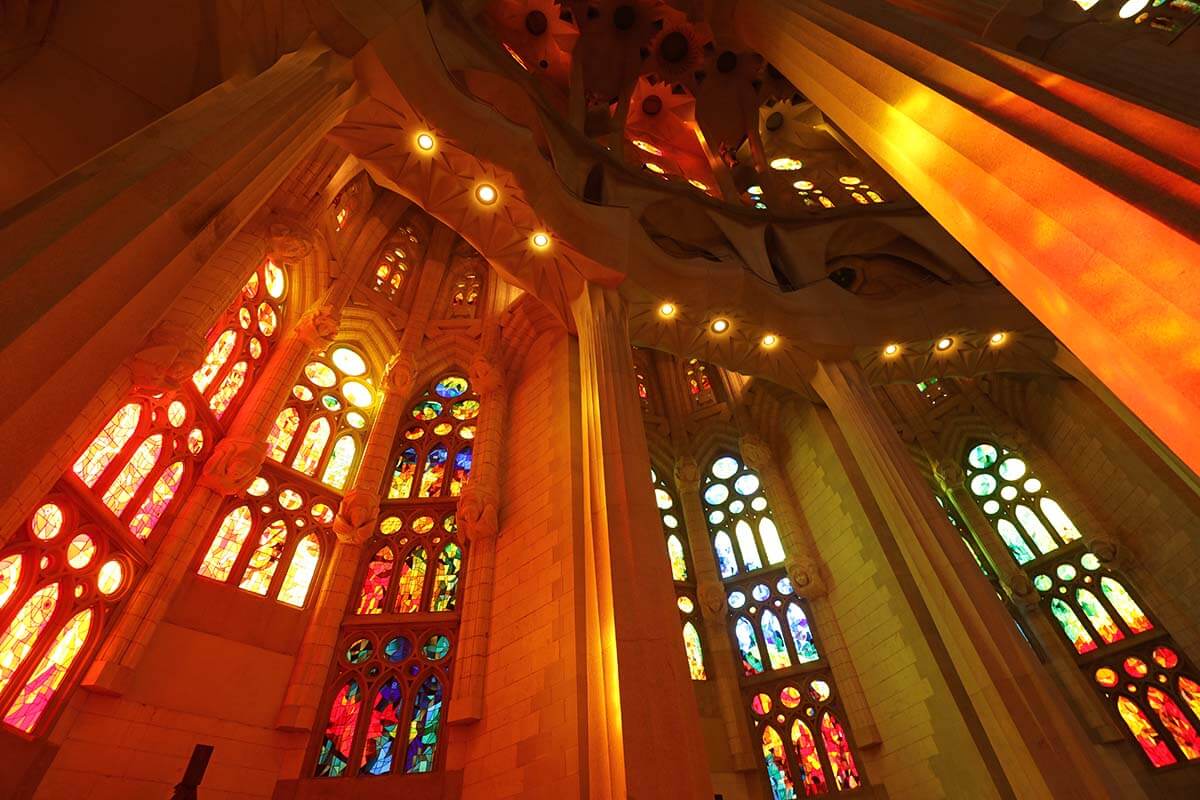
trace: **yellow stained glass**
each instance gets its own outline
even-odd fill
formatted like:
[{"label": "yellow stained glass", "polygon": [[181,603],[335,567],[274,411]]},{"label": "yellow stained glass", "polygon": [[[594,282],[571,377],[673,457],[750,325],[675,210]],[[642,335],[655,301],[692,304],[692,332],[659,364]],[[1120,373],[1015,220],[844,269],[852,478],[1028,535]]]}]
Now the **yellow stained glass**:
[{"label": "yellow stained glass", "polygon": [[64,516],[60,507],[52,503],[47,503],[38,508],[32,519],[32,527],[34,535],[39,539],[46,541],[53,539],[61,532]]},{"label": "yellow stained glass", "polygon": [[240,506],[227,513],[215,537],[198,570],[199,575],[219,581],[227,580],[240,550],[251,530],[252,522],[251,512],[247,506]]},{"label": "yellow stained glass", "polygon": [[80,456],[73,466],[73,471],[87,486],[91,487],[132,436],[140,419],[141,407],[138,403],[131,403],[122,407],[111,419]]},{"label": "yellow stained glass", "polygon": [[277,417],[267,440],[268,449],[267,456],[277,462],[282,462],[286,456],[299,425],[299,415],[294,408],[289,407],[282,410]]},{"label": "yellow stained glass", "polygon": [[326,418],[320,416],[310,424],[291,466],[295,469],[310,476],[314,474],[322,456],[330,435],[330,424]]},{"label": "yellow stained glass", "polygon": [[275,264],[272,260],[268,260],[264,267],[265,286],[268,294],[273,298],[278,299],[283,296],[286,286],[286,276],[284,270]]},{"label": "yellow stained glass", "polygon": [[104,595],[112,595],[122,586],[124,578],[124,569],[120,561],[114,559],[108,561],[102,565],[98,572],[96,581],[98,591]]},{"label": "yellow stained glass", "polygon": [[690,674],[693,680],[706,680],[706,673],[704,665],[702,649],[699,635],[691,621],[683,625],[683,636]]},{"label": "yellow stained glass", "polygon": [[120,516],[145,479],[155,466],[162,451],[163,437],[160,433],[149,437],[138,447],[104,494],[102,501],[115,515]]},{"label": "yellow stained glass", "polygon": [[303,606],[319,561],[320,546],[317,534],[310,534],[300,541],[293,556],[277,598],[282,602],[297,607]]},{"label": "yellow stained glass", "polygon": [[356,442],[352,436],[342,436],[336,441],[322,478],[323,482],[334,488],[340,489],[345,486],[356,454]]},{"label": "yellow stained glass", "polygon": [[345,383],[341,390],[344,397],[353,405],[359,408],[369,408],[373,402],[373,394],[368,386],[360,382],[351,380]]},{"label": "yellow stained glass", "polygon": [[243,361],[238,361],[222,381],[219,388],[211,398],[209,404],[215,415],[219,419],[221,418],[245,383],[248,369],[247,363]]},{"label": "yellow stained glass", "polygon": [[29,599],[16,613],[4,634],[0,639],[0,693],[6,688],[13,675],[25,659],[47,625],[56,607],[59,596],[59,583],[52,583],[38,590]]},{"label": "yellow stained glass", "polygon": [[667,539],[667,546],[672,572],[673,581],[685,581],[688,579],[686,563],[683,547],[681,542],[678,537],[673,534]]},{"label": "yellow stained glass", "polygon": [[287,523],[282,520],[274,520],[263,530],[257,548],[250,557],[240,583],[239,588],[261,595],[266,595],[283,551],[288,533]]},{"label": "yellow stained glass", "polygon": [[12,554],[0,560],[0,610],[4,607],[12,596],[20,579],[23,560],[21,554]]},{"label": "yellow stained glass", "polygon": [[141,540],[147,539],[172,500],[180,485],[183,471],[183,462],[175,462],[162,472],[151,491],[129,523],[130,531]]},{"label": "yellow stained glass", "polygon": [[353,377],[363,375],[367,370],[367,366],[363,358],[353,350],[344,347],[340,347],[333,350],[331,356],[334,365],[345,374]]},{"label": "yellow stained glass", "polygon": [[49,650],[36,667],[4,717],[5,722],[27,733],[32,731],[71,667],[78,654],[87,641],[93,617],[92,609],[86,609],[74,615],[56,636]]},{"label": "yellow stained glass", "polygon": [[237,335],[233,329],[227,329],[216,340],[206,355],[203,364],[193,375],[193,383],[199,392],[204,393],[232,353],[236,343]]}]

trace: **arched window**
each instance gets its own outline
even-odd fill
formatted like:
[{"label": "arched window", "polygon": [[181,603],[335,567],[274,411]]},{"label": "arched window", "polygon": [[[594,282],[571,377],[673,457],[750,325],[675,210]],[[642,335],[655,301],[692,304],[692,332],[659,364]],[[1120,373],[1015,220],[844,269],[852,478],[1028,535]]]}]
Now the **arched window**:
[{"label": "arched window", "polygon": [[330,527],[334,519],[337,500],[334,496],[316,492],[286,477],[282,470],[268,467],[240,494],[226,501],[226,510],[217,523],[208,547],[195,570],[203,578],[233,585],[249,593],[270,597],[290,606],[303,607],[310,593],[324,547],[331,541]]},{"label": "arched window", "polygon": [[696,409],[714,405],[718,399],[711,375],[711,366],[694,358],[688,361],[685,368],[685,378],[692,404]]},{"label": "arched window", "polygon": [[288,403],[278,414],[267,438],[267,457],[340,491],[348,488],[356,470],[373,416],[377,397],[366,361],[355,349],[345,345],[334,345],[326,352],[320,353],[305,366]]},{"label": "arched window", "polygon": [[673,581],[675,582],[677,606],[680,612],[683,631],[684,651],[688,661],[689,672],[693,680],[707,680],[707,674],[704,663],[704,651],[700,629],[702,624],[695,600],[695,581],[690,570],[686,541],[687,535],[682,516],[682,511],[673,487],[665,477],[660,477],[655,469],[651,469],[651,478],[663,532],[666,539],[666,548]]},{"label": "arched window", "polygon": [[826,793],[831,786],[842,792],[856,788],[863,783],[841,717],[836,691],[813,629],[807,601],[797,596],[784,567],[785,548],[759,475],[731,453],[714,459],[701,479],[700,494],[717,562],[727,593],[729,633],[739,660],[745,696],[749,698],[750,718],[760,745],[768,781],[775,800]]},{"label": "arched window", "polygon": [[323,777],[429,772],[437,765],[442,724],[442,712],[453,655],[449,637],[439,629],[426,627],[401,633],[366,630],[346,631],[339,649],[338,672],[328,704],[327,723],[317,742],[312,775]]},{"label": "arched window", "polygon": [[1200,708],[1190,702],[1189,690],[1198,674],[1162,626],[1156,623],[1127,580],[1110,569],[1089,548],[1080,530],[1020,456],[994,442],[976,441],[965,456],[969,489],[1016,561],[1028,574],[1061,638],[1106,701],[1113,714],[1154,768],[1200,760]]},{"label": "arched window", "polygon": [[[202,463],[223,434],[278,339],[287,287],[286,270],[267,259],[254,272],[207,335],[204,353],[193,366],[193,378],[178,389],[156,392],[134,389],[112,409],[66,473],[0,551],[0,710],[4,725],[31,735],[43,731],[69,685],[75,681],[106,631],[113,606],[136,581],[153,552],[162,531],[193,484]],[[91,494],[95,502],[82,502],[81,494]]]},{"label": "arched window", "polygon": [[419,498],[458,497],[469,476],[473,458],[472,447],[480,405],[478,397],[471,389],[467,379],[458,375],[449,375],[439,380],[415,403],[410,412],[413,421],[399,437],[393,462],[393,473],[387,491],[387,500]]}]

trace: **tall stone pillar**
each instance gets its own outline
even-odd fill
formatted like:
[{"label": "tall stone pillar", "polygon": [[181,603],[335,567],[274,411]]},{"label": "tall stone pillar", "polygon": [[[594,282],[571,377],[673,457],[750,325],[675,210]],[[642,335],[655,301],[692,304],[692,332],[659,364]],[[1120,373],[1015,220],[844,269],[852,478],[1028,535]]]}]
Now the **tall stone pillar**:
[{"label": "tall stone pillar", "polygon": [[586,660],[586,720],[589,796],[619,798],[712,798],[712,791],[696,702],[679,636],[674,591],[651,487],[647,480],[651,469],[636,390],[626,304],[616,291],[588,283],[571,303],[579,341],[583,482],[583,625]]},{"label": "tall stone pillar", "polygon": [[1200,470],[1200,360],[1180,357],[1181,344],[1200,340],[1200,296],[1188,271],[1167,266],[1200,263],[1200,199],[1191,155],[1198,149],[1195,127],[984,43],[947,35],[947,28],[875,0],[736,0],[734,12],[740,34],[889,174],[1195,471]]},{"label": "tall stone pillar", "polygon": [[947,521],[858,366],[847,362],[821,362],[812,383],[835,418],[886,522],[894,543],[893,568],[912,576],[935,628],[929,635],[938,637],[951,658],[942,668],[948,682],[960,685],[968,700],[959,707],[972,729],[982,732],[976,742],[991,764],[990,774],[999,791],[1021,797],[1113,797],[1112,790],[1102,782],[1102,772],[1080,731],[1045,678],[987,582]]},{"label": "tall stone pillar", "polygon": [[749,727],[734,666],[738,661],[730,641],[727,617],[727,593],[721,581],[708,535],[706,518],[700,499],[700,470],[694,458],[686,456],[677,459],[674,472],[675,486],[679,493],[696,582],[696,591],[703,613],[705,664],[709,679],[716,684],[719,707],[725,723],[730,756],[735,770],[746,771],[758,769],[759,757],[750,749]]},{"label": "tall stone pillar", "polygon": [[108,694],[122,694],[128,689],[133,673],[184,575],[193,555],[209,535],[224,498],[245,488],[260,470],[266,455],[266,439],[274,419],[274,412],[285,400],[303,362],[315,350],[324,349],[338,329],[338,310],[325,299],[306,312],[283,338],[237,412],[226,436],[218,442],[205,464],[196,485],[183,502],[177,517],[163,536],[145,575],[141,578],[81,684],[91,690]]},{"label": "tall stone pillar", "polygon": [[308,731],[314,725],[342,623],[355,591],[355,581],[363,555],[363,546],[373,535],[380,505],[380,499],[395,439],[404,420],[404,410],[416,376],[416,361],[411,355],[402,352],[389,363],[383,383],[385,391],[378,415],[369,435],[353,486],[344,496],[334,521],[336,543],[324,578],[315,597],[315,605],[295,660],[283,702],[277,718],[277,726],[283,730]]},{"label": "tall stone pillar", "polygon": [[468,544],[467,563],[452,700],[450,704],[448,720],[453,725],[481,720],[491,618],[497,536],[499,529],[499,480],[502,461],[503,432],[507,417],[508,385],[491,349],[485,347],[469,369],[471,384],[481,398],[481,412],[475,438],[472,473],[459,500],[457,513],[458,527]]},{"label": "tall stone pillar", "polygon": [[809,601],[826,650],[826,658],[834,670],[843,706],[848,716],[857,747],[870,747],[880,743],[880,734],[856,670],[847,650],[841,627],[827,601],[828,586],[824,578],[825,567],[817,552],[812,532],[797,507],[791,483],[781,473],[768,444],[753,433],[741,436],[740,449],[744,462],[758,473],[771,504],[787,554],[786,565],[789,578],[797,595]]},{"label": "tall stone pillar", "polygon": [[28,431],[37,429],[44,440],[57,437],[126,357],[133,353],[167,308],[204,265],[230,240],[351,104],[353,76],[350,61],[317,44],[283,57],[263,73],[247,81],[218,86],[92,159],[10,210],[0,228],[0,252],[6,260],[0,276],[0,316],[7,320],[0,342],[0,363],[12,401],[0,409],[0,497],[10,494],[29,460]]}]

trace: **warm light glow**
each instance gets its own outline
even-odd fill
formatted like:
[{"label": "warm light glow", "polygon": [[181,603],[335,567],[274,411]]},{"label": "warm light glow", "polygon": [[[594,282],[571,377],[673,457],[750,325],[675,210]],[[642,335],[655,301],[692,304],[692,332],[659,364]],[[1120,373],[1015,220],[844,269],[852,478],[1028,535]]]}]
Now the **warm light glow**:
[{"label": "warm light glow", "polygon": [[1089,10],[1097,4],[1100,0],[1075,0],[1075,3],[1079,6],[1085,11]]},{"label": "warm light glow", "polygon": [[761,202],[757,202],[753,204],[755,208],[761,210],[767,210],[767,204]]},{"label": "warm light glow", "polygon": [[1119,17],[1123,19],[1128,19],[1133,17],[1142,12],[1149,4],[1151,0],[1127,0],[1118,12]]},{"label": "warm light glow", "polygon": [[707,192],[709,188],[707,185],[700,181],[693,179],[688,179],[688,183],[692,186],[702,191]]},{"label": "warm light glow", "polygon": [[548,248],[551,241],[549,235],[543,232],[535,232],[531,237],[531,243],[534,248],[541,250]]},{"label": "warm light glow", "polygon": [[803,168],[803,162],[799,160],[787,157],[774,158],[769,162],[769,166],[773,169],[779,171],[794,171]]},{"label": "warm light glow", "polygon": [[800,180],[793,183],[793,187],[801,191],[806,191],[814,189],[814,184],[810,181],[804,180]]},{"label": "warm light glow", "polygon": [[429,152],[433,150],[436,144],[436,141],[432,134],[426,132],[422,132],[417,135],[415,140],[417,148],[422,151]]},{"label": "warm light glow", "polygon": [[677,310],[674,304],[668,302],[661,304],[658,310],[660,315],[666,318],[673,317]]},{"label": "warm light glow", "polygon": [[662,156],[663,152],[661,149],[643,140],[633,139],[631,141],[634,146],[646,152],[656,156]]},{"label": "warm light glow", "polygon": [[710,329],[713,333],[720,334],[726,332],[730,327],[730,322],[724,318],[716,318],[711,322]]},{"label": "warm light glow", "polygon": [[900,350],[900,345],[893,343],[886,345],[883,352],[885,356],[889,357],[893,357],[899,354]]},{"label": "warm light glow", "polygon": [[661,175],[665,173],[665,170],[657,164],[650,162],[646,162],[644,165],[646,169],[656,174]]},{"label": "warm light glow", "polygon": [[498,198],[498,191],[493,185],[486,183],[480,183],[475,190],[475,196],[478,202],[484,205],[490,205],[495,203]]},{"label": "warm light glow", "polygon": [[997,332],[992,334],[989,340],[993,346],[997,346],[1003,343],[1007,338],[1007,334],[1004,332]]},{"label": "warm light glow", "polygon": [[948,350],[954,345],[954,340],[950,337],[943,337],[942,339],[938,340],[935,346],[937,350],[942,351]]},{"label": "warm light glow", "polygon": [[851,176],[843,176],[839,178],[839,182],[844,185],[849,186],[855,186],[861,183],[861,179],[857,177]]},{"label": "warm light glow", "polygon": [[761,343],[762,347],[767,348],[773,348],[779,343],[779,337],[771,332],[762,336]]},{"label": "warm light glow", "polygon": [[760,185],[752,185],[747,188],[747,193],[753,196],[760,195],[764,192]]}]

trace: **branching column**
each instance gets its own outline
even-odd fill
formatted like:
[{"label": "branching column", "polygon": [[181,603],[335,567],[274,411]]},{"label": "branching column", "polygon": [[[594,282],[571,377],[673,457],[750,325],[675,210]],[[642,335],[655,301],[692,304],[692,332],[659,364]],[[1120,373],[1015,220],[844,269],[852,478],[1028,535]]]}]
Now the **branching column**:
[{"label": "branching column", "polygon": [[615,290],[586,284],[571,304],[579,337],[580,401],[582,410],[584,629],[587,675],[587,735],[589,796],[621,798],[709,798],[713,796],[695,697],[680,640],[673,587],[650,483],[650,464],[636,390],[626,304]]},{"label": "branching column", "polygon": [[1018,797],[1066,796],[1111,797],[1088,745],[1019,636],[1003,608],[948,522],[856,364],[821,362],[813,384],[832,412],[883,514],[900,556],[892,568],[907,570],[920,589],[923,602],[951,659],[946,678],[960,680],[971,701],[961,712],[976,718],[1003,774],[993,773],[993,781],[1003,780]]},{"label": "branching column", "polygon": [[827,600],[828,588],[824,578],[826,570],[816,548],[812,533],[796,506],[791,484],[779,470],[769,446],[756,435],[746,434],[741,437],[740,450],[746,464],[757,472],[770,499],[787,554],[786,565],[789,578],[797,595],[809,601],[824,644],[826,658],[833,667],[843,705],[850,720],[856,744],[861,748],[880,744],[880,734],[852,660],[849,655],[840,625]]},{"label": "branching column", "polygon": [[503,432],[507,417],[508,387],[503,371],[496,363],[495,353],[486,347],[470,367],[471,385],[480,396],[482,406],[473,449],[474,462],[470,477],[459,500],[457,511],[458,528],[469,544],[453,694],[448,719],[453,725],[481,720],[487,662],[494,580],[496,538],[499,531],[499,478],[502,461]]},{"label": "branching column", "polygon": [[85,687],[102,693],[121,694],[128,690],[135,668],[185,574],[192,557],[211,530],[224,498],[245,488],[260,470],[266,455],[266,440],[274,418],[274,412],[285,400],[300,367],[313,351],[325,348],[339,327],[338,309],[326,298],[311,308],[283,338],[237,412],[228,433],[215,447],[205,464],[196,486],[183,501],[177,517],[163,536],[147,570],[135,588],[120,617],[82,681]]},{"label": "branching column", "polygon": [[732,666],[739,662],[730,642],[727,620],[727,593],[720,579],[708,535],[706,518],[700,499],[700,471],[695,459],[685,456],[677,459],[674,473],[675,485],[680,497],[696,581],[697,595],[703,610],[702,618],[704,627],[705,667],[710,680],[715,682],[720,710],[725,723],[730,755],[735,769],[745,771],[757,769],[759,759],[749,748],[748,724],[736,674]]},{"label": "branching column", "polygon": [[322,582],[316,595],[315,605],[295,660],[283,702],[277,720],[277,726],[285,730],[308,731],[314,726],[341,625],[355,590],[355,581],[362,559],[364,543],[373,535],[380,505],[380,497],[395,439],[404,418],[405,405],[416,377],[416,361],[411,355],[402,352],[389,363],[383,384],[385,391],[377,418],[369,436],[353,486],[344,496],[334,521],[334,530],[337,540]]}]

